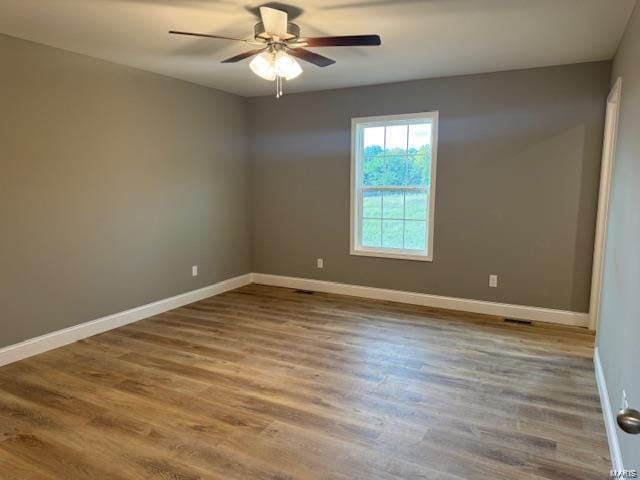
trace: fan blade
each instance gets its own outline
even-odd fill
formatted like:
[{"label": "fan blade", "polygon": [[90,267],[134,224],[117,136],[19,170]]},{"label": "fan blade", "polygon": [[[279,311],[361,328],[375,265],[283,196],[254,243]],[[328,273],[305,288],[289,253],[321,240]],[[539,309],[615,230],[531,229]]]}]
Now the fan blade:
[{"label": "fan blade", "polygon": [[300,48],[292,48],[287,50],[291,55],[300,59],[311,63],[317,66],[321,67],[325,67],[334,64],[336,61],[326,57],[304,49]]},{"label": "fan blade", "polygon": [[304,44],[309,47],[319,47],[342,46],[377,46],[381,45],[381,39],[379,35],[350,35],[348,36],[340,36],[318,37],[300,39],[299,42]]},{"label": "fan blade", "polygon": [[239,61],[243,60],[259,53],[265,50],[265,48],[259,48],[261,49],[257,49],[251,50],[235,56],[222,61],[221,63],[235,63]]},{"label": "fan blade", "polygon": [[240,39],[222,36],[205,34],[191,32],[175,31],[171,30],[173,31],[169,31],[170,34],[181,35],[200,37],[218,39],[235,41],[239,41],[247,43],[256,44],[257,42],[253,40]]},{"label": "fan blade", "polygon": [[287,30],[288,16],[287,12],[269,7],[260,7],[260,12],[266,33],[283,38],[287,38]]}]

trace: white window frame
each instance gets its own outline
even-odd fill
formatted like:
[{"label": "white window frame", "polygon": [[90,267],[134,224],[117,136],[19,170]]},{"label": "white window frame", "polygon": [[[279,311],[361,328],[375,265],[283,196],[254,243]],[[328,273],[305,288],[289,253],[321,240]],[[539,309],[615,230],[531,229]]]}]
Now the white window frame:
[{"label": "white window frame", "polygon": [[[407,114],[352,118],[351,127],[351,160],[350,251],[351,255],[422,261],[433,261],[436,178],[439,111]],[[361,157],[363,137],[360,133],[365,127],[378,126],[387,126],[395,124],[423,123],[428,120],[432,126],[431,147],[432,151],[430,185],[426,239],[427,243],[427,251],[378,247],[364,247],[361,242],[362,218],[362,169],[363,161]],[[406,187],[398,187],[399,190],[406,190]]]}]

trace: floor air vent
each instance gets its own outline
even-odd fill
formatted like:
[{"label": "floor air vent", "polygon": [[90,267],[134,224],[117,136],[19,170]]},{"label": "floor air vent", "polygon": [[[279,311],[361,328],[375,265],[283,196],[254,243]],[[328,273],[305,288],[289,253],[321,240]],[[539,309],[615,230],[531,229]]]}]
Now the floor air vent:
[{"label": "floor air vent", "polygon": [[526,325],[532,325],[532,321],[507,318],[503,320],[505,321],[504,322],[508,323]]},{"label": "floor air vent", "polygon": [[313,295],[315,292],[308,290],[296,289],[294,292],[294,293],[301,294],[309,295]]}]

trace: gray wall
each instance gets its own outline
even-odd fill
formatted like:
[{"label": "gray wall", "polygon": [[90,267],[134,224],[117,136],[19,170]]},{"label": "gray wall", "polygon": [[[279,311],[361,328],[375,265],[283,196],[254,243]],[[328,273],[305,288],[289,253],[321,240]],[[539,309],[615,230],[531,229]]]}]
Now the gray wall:
[{"label": "gray wall", "polygon": [[[597,343],[614,414],[621,406],[622,389],[626,389],[629,402],[633,408],[640,410],[640,186],[640,25],[640,11],[637,6],[615,59],[612,78],[614,82],[620,75],[623,80],[618,142],[614,166],[605,258],[601,313]],[[640,468],[640,436],[632,436],[617,430],[626,468]]]},{"label": "gray wall", "polygon": [[[250,271],[248,228],[245,100],[237,96],[0,35],[0,320],[0,347],[12,343],[214,283]],[[198,264],[201,275],[192,279],[190,266]]]},{"label": "gray wall", "polygon": [[[211,89],[0,35],[0,106],[0,306],[0,347],[9,344],[214,283],[250,271],[301,276],[446,295],[583,311],[587,306],[604,103],[611,69],[608,62],[432,80],[292,95],[277,101],[270,97],[245,99]],[[348,256],[350,117],[433,110],[441,112],[434,263]],[[487,288],[488,273],[500,274],[499,289]],[[325,270],[315,269],[315,257],[325,258]],[[200,276],[191,278],[191,265],[199,264]]]},{"label": "gray wall", "polygon": [[[316,278],[378,287],[587,312],[605,103],[610,77],[610,62],[595,63],[419,81],[329,91],[250,99],[252,225],[253,267],[256,272]],[[433,263],[349,256],[349,217],[350,119],[352,117],[440,110],[440,127]],[[499,289],[490,289],[487,285],[490,272],[500,274]],[[316,270],[315,257],[325,258],[325,270]]]}]

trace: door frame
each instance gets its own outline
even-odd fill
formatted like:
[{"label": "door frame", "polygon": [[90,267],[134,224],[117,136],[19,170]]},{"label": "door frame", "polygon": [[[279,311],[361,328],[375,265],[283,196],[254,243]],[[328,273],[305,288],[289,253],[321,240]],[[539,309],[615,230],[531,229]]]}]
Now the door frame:
[{"label": "door frame", "polygon": [[606,251],[607,225],[611,192],[613,168],[615,157],[619,119],[622,88],[622,77],[618,77],[611,90],[607,100],[600,180],[594,248],[589,313],[589,330],[597,330],[600,318],[601,300],[604,259]]}]

